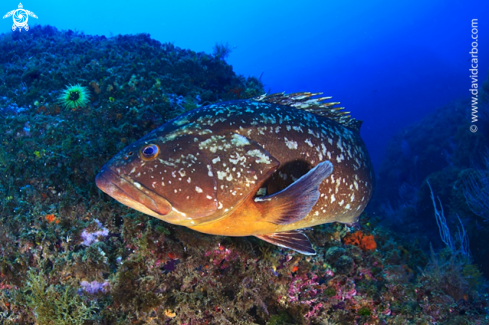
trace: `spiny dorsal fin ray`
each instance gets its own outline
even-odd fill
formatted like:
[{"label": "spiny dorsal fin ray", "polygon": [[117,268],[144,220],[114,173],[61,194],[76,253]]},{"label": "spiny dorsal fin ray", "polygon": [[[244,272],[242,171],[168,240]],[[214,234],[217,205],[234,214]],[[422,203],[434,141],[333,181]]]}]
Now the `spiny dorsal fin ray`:
[{"label": "spiny dorsal fin ray", "polygon": [[282,247],[288,248],[296,251],[305,255],[315,255],[316,253],[311,244],[307,236],[299,230],[293,230],[289,231],[262,235],[256,235],[256,237],[275,245]]},{"label": "spiny dorsal fin ray", "polygon": [[268,95],[266,94],[250,99],[257,101],[271,103],[280,105],[289,106],[307,111],[311,113],[326,117],[339,123],[351,129],[359,131],[362,122],[351,117],[349,112],[343,112],[344,107],[339,107],[335,106],[341,103],[337,102],[323,102],[332,98],[333,97],[325,97],[313,98],[311,97],[322,95],[322,93],[299,92],[295,93],[287,94],[283,93],[276,93]]}]

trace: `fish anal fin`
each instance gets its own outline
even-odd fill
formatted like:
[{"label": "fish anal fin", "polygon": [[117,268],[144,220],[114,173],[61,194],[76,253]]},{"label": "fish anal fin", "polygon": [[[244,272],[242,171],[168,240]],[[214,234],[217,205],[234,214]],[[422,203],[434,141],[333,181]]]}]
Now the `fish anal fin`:
[{"label": "fish anal fin", "polygon": [[315,255],[316,253],[311,244],[308,238],[305,234],[300,231],[295,230],[288,231],[268,234],[262,235],[256,235],[257,238],[278,246],[294,250],[302,254],[307,255]]},{"label": "fish anal fin", "polygon": [[260,197],[255,197],[255,202],[261,205],[265,215],[264,220],[279,225],[286,225],[303,219],[311,210],[316,203],[320,196],[319,189],[321,182],[333,172],[333,164],[327,160],[318,164],[307,173],[283,190],[268,196]]}]

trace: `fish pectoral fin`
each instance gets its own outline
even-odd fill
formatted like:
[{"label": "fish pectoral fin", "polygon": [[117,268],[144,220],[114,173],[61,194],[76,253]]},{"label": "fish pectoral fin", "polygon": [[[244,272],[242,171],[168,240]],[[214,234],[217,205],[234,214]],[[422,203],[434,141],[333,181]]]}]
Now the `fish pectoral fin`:
[{"label": "fish pectoral fin", "polygon": [[308,238],[305,234],[298,230],[294,230],[290,231],[261,235],[256,235],[256,237],[261,239],[272,244],[294,250],[302,254],[307,255],[315,255],[316,253],[311,244]]},{"label": "fish pectoral fin", "polygon": [[303,219],[311,210],[316,203],[320,196],[319,189],[320,183],[333,172],[333,164],[327,160],[318,164],[307,173],[283,190],[268,196],[260,197],[255,197],[255,202],[261,204],[265,215],[265,221],[280,225],[286,225]]}]

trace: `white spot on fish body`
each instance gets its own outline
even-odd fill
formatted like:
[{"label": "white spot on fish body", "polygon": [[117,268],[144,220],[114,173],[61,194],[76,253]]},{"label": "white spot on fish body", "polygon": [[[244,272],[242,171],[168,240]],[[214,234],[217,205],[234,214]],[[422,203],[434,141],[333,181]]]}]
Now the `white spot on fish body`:
[{"label": "white spot on fish body", "polygon": [[213,133],[212,130],[208,129],[204,129],[200,131],[199,134],[200,135],[212,134]]},{"label": "white spot on fish body", "polygon": [[342,151],[343,151],[342,140],[341,136],[340,138],[339,136],[338,140],[337,144],[336,144],[338,148]]},{"label": "white spot on fish body", "polygon": [[320,137],[318,133],[317,135],[313,130],[309,129],[308,130],[308,134],[310,134],[317,138],[319,138]]},{"label": "white spot on fish body", "polygon": [[187,123],[189,123],[189,121],[187,119],[183,118],[182,119],[178,119],[173,122],[173,125],[179,126],[183,125]]},{"label": "white spot on fish body", "polygon": [[332,194],[331,197],[331,203],[332,203],[336,200],[334,194]]},{"label": "white spot on fish body", "polygon": [[325,143],[321,143],[322,153],[324,155],[326,155],[327,150],[325,145],[323,144]]},{"label": "white spot on fish body", "polygon": [[[226,172],[220,171],[218,171],[217,174],[219,180],[223,180],[226,176]],[[222,188],[222,185],[221,186]]]},{"label": "white spot on fish body", "polygon": [[231,142],[234,146],[241,147],[246,145],[250,145],[250,144],[249,140],[245,137],[237,134],[234,134],[231,140]]},{"label": "white spot on fish body", "polygon": [[309,145],[311,147],[313,147],[313,144],[309,138],[305,140],[305,143]]},{"label": "white spot on fish body", "polygon": [[200,187],[196,186],[195,189],[196,192],[198,193],[202,193],[203,191]]},{"label": "white spot on fish body", "polygon": [[[255,150],[249,150],[247,153],[248,156],[259,158],[259,159],[256,160],[257,163],[261,163],[270,164],[271,162],[268,156],[267,156],[263,153],[257,149],[253,149]],[[255,176],[256,178],[256,175]]]},{"label": "white spot on fish body", "polygon": [[290,149],[297,149],[297,142],[292,140],[289,141],[286,137],[284,139],[287,147]]},{"label": "white spot on fish body", "polygon": [[238,153],[234,154],[236,155],[230,155],[229,161],[235,165],[241,162],[241,163],[245,163],[246,161],[246,157],[244,156],[242,156]]}]

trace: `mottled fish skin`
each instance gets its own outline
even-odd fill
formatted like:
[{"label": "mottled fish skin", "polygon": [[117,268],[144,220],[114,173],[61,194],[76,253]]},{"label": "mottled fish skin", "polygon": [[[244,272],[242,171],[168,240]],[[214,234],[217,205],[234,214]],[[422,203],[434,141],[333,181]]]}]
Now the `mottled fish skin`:
[{"label": "mottled fish skin", "polygon": [[[299,229],[329,222],[355,223],[369,201],[373,192],[374,181],[372,165],[365,146],[358,131],[344,126],[328,118],[288,106],[250,100],[236,100],[202,107],[175,118],[121,151],[103,167],[96,180],[97,186],[120,202],[145,213],[174,224],[186,226],[205,233],[232,236],[260,235]],[[324,161],[330,161],[334,171],[319,185],[319,198],[308,214],[302,219],[288,224],[276,224],[264,220],[264,208],[256,202],[256,194],[266,188],[267,195],[280,191],[293,183],[315,166]],[[145,161],[141,157],[141,149],[149,145],[158,145],[159,152],[155,159]]]}]

